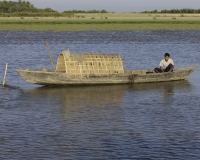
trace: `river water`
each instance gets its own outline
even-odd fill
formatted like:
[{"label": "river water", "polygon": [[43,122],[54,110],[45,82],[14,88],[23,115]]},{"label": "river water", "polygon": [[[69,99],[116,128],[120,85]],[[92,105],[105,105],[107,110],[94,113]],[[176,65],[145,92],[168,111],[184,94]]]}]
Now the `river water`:
[{"label": "river water", "polygon": [[125,69],[152,69],[157,67],[165,52],[171,53],[171,57],[175,62],[175,67],[179,68],[200,65],[200,31],[126,31],[96,32],[89,31],[81,32],[22,32],[0,31],[0,79],[3,78],[5,63],[9,63],[7,78],[7,84],[21,88],[17,89],[8,87],[4,88],[0,87],[0,159],[128,159],[151,160],[156,159],[160,160],[169,159],[193,160],[200,159],[200,69],[198,68],[187,81],[183,81],[158,83],[127,85],[88,86],[70,87],[42,87],[27,83],[18,76],[14,69],[18,68],[41,69],[45,67],[51,70],[51,66],[45,45],[45,40],[49,41],[51,52],[55,63],[60,52],[68,48],[75,53],[119,53],[123,60]]}]

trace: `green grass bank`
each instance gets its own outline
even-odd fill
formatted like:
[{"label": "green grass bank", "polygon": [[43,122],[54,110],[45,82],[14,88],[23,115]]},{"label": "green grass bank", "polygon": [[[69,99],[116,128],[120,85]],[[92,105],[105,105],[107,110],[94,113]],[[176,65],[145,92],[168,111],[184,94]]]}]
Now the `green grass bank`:
[{"label": "green grass bank", "polygon": [[58,32],[65,31],[81,31],[92,30],[96,31],[123,30],[200,30],[200,15],[190,16],[173,14],[162,16],[158,14],[148,15],[140,14],[134,15],[136,14],[120,14],[116,15],[116,14],[112,16],[108,14],[92,14],[82,15],[80,14],[75,16],[79,18],[59,17],[61,18],[55,17],[5,17],[0,17],[0,30],[23,31],[25,30],[30,31],[54,31]]}]

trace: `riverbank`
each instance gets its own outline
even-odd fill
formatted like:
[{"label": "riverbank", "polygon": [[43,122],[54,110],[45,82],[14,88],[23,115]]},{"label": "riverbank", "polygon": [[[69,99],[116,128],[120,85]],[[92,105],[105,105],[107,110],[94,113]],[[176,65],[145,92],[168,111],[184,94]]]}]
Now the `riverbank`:
[{"label": "riverbank", "polygon": [[200,14],[143,14],[123,13],[119,14],[113,13],[107,14],[77,14],[73,17],[0,17],[0,30],[23,31],[23,30],[32,31],[79,31],[94,30],[98,31],[121,30],[200,30]]}]

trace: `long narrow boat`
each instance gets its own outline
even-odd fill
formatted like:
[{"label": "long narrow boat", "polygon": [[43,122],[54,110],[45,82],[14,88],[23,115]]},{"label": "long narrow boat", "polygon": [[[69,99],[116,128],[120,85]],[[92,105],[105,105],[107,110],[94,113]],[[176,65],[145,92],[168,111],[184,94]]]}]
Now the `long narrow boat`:
[{"label": "long narrow boat", "polygon": [[49,71],[46,69],[39,70],[19,69],[16,70],[19,75],[26,81],[30,83],[42,85],[80,85],[103,84],[120,84],[137,83],[158,82],[169,81],[173,81],[187,79],[197,67],[195,66],[187,68],[182,68],[176,69],[170,73],[156,73],[152,70],[124,70],[122,61],[120,56],[116,54],[73,54],[68,51],[64,51],[59,55],[56,68],[54,71]]}]

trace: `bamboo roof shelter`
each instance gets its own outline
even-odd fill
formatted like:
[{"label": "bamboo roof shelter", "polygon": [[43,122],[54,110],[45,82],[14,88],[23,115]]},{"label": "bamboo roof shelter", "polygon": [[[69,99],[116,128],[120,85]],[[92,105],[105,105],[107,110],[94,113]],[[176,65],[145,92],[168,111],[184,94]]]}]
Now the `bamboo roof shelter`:
[{"label": "bamboo roof shelter", "polygon": [[122,61],[121,57],[117,54],[76,54],[72,53],[68,50],[62,52],[59,56],[57,61],[56,72],[66,72],[68,76],[77,77],[87,77],[92,75],[95,76],[105,76],[117,74],[124,74],[123,62]]}]

